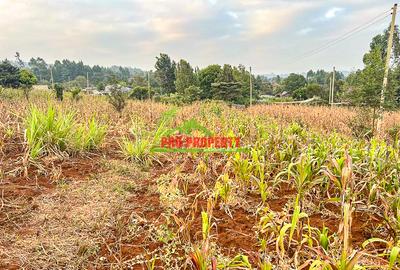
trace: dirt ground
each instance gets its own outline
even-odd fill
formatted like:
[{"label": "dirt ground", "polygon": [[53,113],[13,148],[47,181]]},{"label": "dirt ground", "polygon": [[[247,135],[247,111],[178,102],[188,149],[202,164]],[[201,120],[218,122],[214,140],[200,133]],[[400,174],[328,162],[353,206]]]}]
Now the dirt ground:
[{"label": "dirt ground", "polygon": [[[144,269],[144,263],[155,257],[157,269],[180,269],[184,267],[190,248],[201,240],[201,211],[207,208],[208,188],[212,189],[215,179],[226,161],[217,156],[209,162],[214,165],[208,177],[203,177],[196,173],[197,159],[188,154],[174,154],[148,169],[126,161],[115,152],[104,150],[85,156],[71,157],[47,156],[39,167],[30,166],[27,171],[15,169],[23,167],[23,149],[20,142],[7,142],[3,152],[2,165],[0,228],[0,269]],[[238,196],[234,204],[227,208],[221,207],[213,210],[212,247],[220,257],[233,258],[237,253],[246,254],[254,263],[259,246],[255,232],[259,219],[256,213],[260,199],[250,192]],[[340,207],[332,203],[323,205],[309,205],[311,225],[321,229],[324,225],[334,232],[338,229]],[[376,235],[374,229],[380,222],[379,218],[356,212],[352,229],[353,245],[358,246],[365,240]],[[283,211],[286,204],[292,202],[296,192],[289,187],[283,186],[268,198],[267,206],[274,211]]]}]

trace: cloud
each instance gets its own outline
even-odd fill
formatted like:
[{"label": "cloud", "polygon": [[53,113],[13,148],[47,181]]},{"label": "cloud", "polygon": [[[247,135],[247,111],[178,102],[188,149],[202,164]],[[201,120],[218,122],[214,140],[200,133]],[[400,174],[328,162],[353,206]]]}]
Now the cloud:
[{"label": "cloud", "polygon": [[[155,56],[164,51],[177,60],[181,58],[187,59],[194,66],[204,66],[212,63],[251,64],[256,72],[283,71],[292,71],[296,69],[308,69],[307,62],[296,65],[284,64],[283,58],[295,57],[298,52],[307,51],[361,24],[387,9],[393,4],[388,0],[263,0],[78,0],[59,0],[55,1],[37,0],[0,0],[0,23],[2,30],[0,37],[0,59],[12,58],[18,50],[25,61],[32,57],[40,56],[49,61],[66,58],[73,60],[81,60],[89,64],[111,65],[115,64],[141,67],[146,69],[153,68]],[[348,51],[348,57],[343,57],[332,48],[333,53],[317,56],[308,62],[322,67],[327,63],[342,61],[338,64],[351,66],[362,65],[362,55],[374,35],[382,31],[382,27],[376,25],[347,41],[355,51]]]},{"label": "cloud", "polygon": [[258,8],[250,13],[248,13],[247,30],[248,36],[253,37],[259,37],[266,36],[270,34],[278,32],[283,30],[295,20],[300,12],[307,9],[308,5],[301,2],[299,2],[290,6],[282,5],[272,5],[264,9]]},{"label": "cloud", "polygon": [[229,11],[226,13],[234,19],[238,19],[239,17],[237,13],[232,11]]},{"label": "cloud", "polygon": [[302,35],[306,35],[314,30],[314,29],[310,27],[305,27],[307,28],[303,28],[298,31],[297,30],[297,34]]},{"label": "cloud", "polygon": [[335,17],[336,17],[337,13],[343,10],[343,8],[336,7],[332,7],[334,8],[331,8],[325,13],[324,18],[327,19],[331,19]]}]

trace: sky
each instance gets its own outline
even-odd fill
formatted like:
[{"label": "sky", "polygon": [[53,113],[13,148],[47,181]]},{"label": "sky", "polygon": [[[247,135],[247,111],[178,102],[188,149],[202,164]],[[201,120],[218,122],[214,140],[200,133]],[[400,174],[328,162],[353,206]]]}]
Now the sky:
[{"label": "sky", "polygon": [[228,64],[251,66],[253,71],[258,74],[300,72],[318,68],[344,70],[350,71],[362,67],[362,56],[368,49],[372,37],[382,32],[390,24],[390,16],[372,25],[368,28],[319,53],[308,56],[310,51],[317,49],[357,27],[365,24],[378,15],[390,10],[394,1],[380,0],[55,0],[51,1],[37,0],[0,0],[0,58],[13,59],[15,52],[19,52],[23,60],[27,61],[32,57],[40,56],[49,62],[59,59],[81,60],[86,64],[92,65],[97,64],[105,66],[118,65],[136,67],[147,70],[154,69],[155,57],[161,52],[169,54],[173,60],[186,59],[193,66],[204,67],[210,64]]}]

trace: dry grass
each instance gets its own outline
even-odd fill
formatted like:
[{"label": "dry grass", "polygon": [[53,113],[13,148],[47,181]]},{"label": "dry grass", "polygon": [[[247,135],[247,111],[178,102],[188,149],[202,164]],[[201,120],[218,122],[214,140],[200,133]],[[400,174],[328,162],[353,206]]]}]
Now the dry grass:
[{"label": "dry grass", "polygon": [[[14,201],[15,210],[8,212],[10,218],[18,216],[18,227],[2,226],[0,230],[2,237],[0,253],[3,265],[11,265],[16,264],[23,268],[30,269],[53,269],[57,268],[74,269],[85,269],[89,266],[89,258],[98,253],[102,244],[106,242],[112,224],[119,211],[123,209],[126,202],[126,194],[124,187],[135,186],[144,175],[132,169],[125,170],[123,175],[118,175],[118,170],[115,169],[101,175],[80,181],[60,178],[57,182],[56,189],[49,194],[44,194],[34,198],[32,202]],[[103,265],[102,257],[90,262],[90,265]],[[115,167],[121,166],[116,163]],[[7,224],[11,224],[10,219]]]}]

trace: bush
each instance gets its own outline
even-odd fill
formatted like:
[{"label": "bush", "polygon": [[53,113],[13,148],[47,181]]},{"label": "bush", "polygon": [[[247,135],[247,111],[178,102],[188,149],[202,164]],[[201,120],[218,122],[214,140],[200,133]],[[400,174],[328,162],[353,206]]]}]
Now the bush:
[{"label": "bush", "polygon": [[29,93],[33,85],[37,83],[37,79],[33,73],[30,70],[26,69],[21,69],[19,72],[19,78],[20,86],[23,88],[24,94],[27,100],[29,97]]},{"label": "bush", "polygon": [[70,91],[72,95],[72,99],[75,101],[77,101],[81,98],[80,94],[81,92],[81,88],[77,87],[73,87]]},{"label": "bush", "polygon": [[168,95],[164,95],[160,96],[160,101],[166,103],[170,104],[177,105],[179,106],[184,104],[184,102],[183,98],[180,94],[176,93],[172,93]]},{"label": "bush", "polygon": [[56,93],[56,97],[59,101],[63,101],[63,96],[64,86],[61,84],[55,84],[54,87]]},{"label": "bush", "polygon": [[119,114],[121,114],[126,105],[126,98],[125,94],[114,86],[111,90],[110,96],[109,94],[108,96],[108,100],[109,102]]},{"label": "bush", "polygon": [[136,86],[129,95],[129,98],[141,100],[144,100],[149,98],[149,92],[147,87],[141,86]]}]

